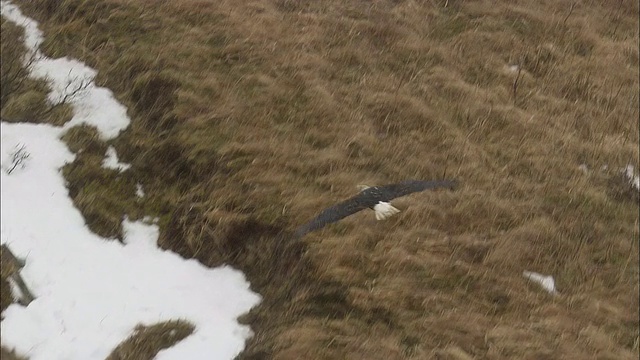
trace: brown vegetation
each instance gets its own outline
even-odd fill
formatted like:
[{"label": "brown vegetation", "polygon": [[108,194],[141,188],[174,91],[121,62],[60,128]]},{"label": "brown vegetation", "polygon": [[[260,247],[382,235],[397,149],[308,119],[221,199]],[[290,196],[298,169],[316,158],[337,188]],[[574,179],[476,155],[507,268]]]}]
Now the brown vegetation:
[{"label": "brown vegetation", "polygon": [[0,89],[0,106],[2,121],[15,122],[45,122],[60,125],[70,119],[71,113],[69,105],[65,103],[51,104],[46,97],[49,89],[45,80],[35,80],[27,77],[28,70],[35,57],[29,56],[26,67],[24,63],[24,57],[28,54],[24,45],[22,28],[8,21],[2,17],[1,22],[2,40],[0,50],[0,55],[2,59],[2,66],[0,66],[0,78],[2,82]]},{"label": "brown vegetation", "polygon": [[[39,20],[46,35],[44,51],[51,56],[74,56],[100,71],[96,82],[113,90],[133,119],[130,129],[112,143],[123,161],[133,164],[127,179],[115,182],[121,190],[97,187],[104,179],[95,165],[105,144],[94,143],[88,129],[69,135],[68,141],[97,150],[65,169],[72,191],[100,194],[75,201],[95,229],[118,236],[117,213],[158,215],[161,227],[160,245],[212,267],[226,262],[244,271],[264,301],[243,318],[256,332],[239,358],[459,359],[476,358],[602,358],[631,359],[638,357],[638,197],[618,171],[629,163],[638,164],[638,4],[631,1],[502,1],[326,1],[264,0],[258,1],[38,0],[17,2],[27,14]],[[288,233],[325,207],[356,192],[356,184],[382,184],[410,178],[439,179],[446,175],[462,181],[458,191],[415,194],[396,203],[404,212],[385,222],[376,222],[371,214],[362,212],[293,243]],[[560,295],[554,298],[522,277],[523,269],[554,275]],[[138,201],[133,194],[133,180],[141,182],[148,196]]]},{"label": "brown vegetation", "polygon": [[154,359],[158,352],[162,350],[170,347],[190,335],[194,329],[193,325],[183,320],[161,322],[150,326],[138,325],[131,336],[118,345],[114,350],[107,358],[107,360],[150,360]]}]

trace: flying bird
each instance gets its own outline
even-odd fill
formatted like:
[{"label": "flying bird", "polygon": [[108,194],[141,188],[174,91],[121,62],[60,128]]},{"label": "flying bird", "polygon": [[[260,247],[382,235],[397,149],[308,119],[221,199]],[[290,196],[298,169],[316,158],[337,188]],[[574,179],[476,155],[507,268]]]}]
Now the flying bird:
[{"label": "flying bird", "polygon": [[364,186],[361,192],[357,195],[324,210],[316,217],[309,222],[299,227],[295,233],[296,238],[300,238],[309,233],[317,230],[331,223],[336,222],[344,218],[367,208],[374,209],[376,220],[383,220],[401,211],[394,207],[390,204],[390,200],[413,193],[431,189],[442,188],[454,189],[458,182],[454,180],[424,181],[420,180],[409,180],[394,184],[370,187]]}]

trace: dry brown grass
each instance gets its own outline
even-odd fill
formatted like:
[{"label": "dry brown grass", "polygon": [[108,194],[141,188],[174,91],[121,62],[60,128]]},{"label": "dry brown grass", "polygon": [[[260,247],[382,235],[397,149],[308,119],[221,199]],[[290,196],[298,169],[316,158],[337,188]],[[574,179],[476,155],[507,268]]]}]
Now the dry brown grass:
[{"label": "dry brown grass", "polygon": [[107,144],[99,138],[97,129],[84,125],[71,129],[62,138],[68,145],[70,150],[76,154],[76,159],[71,163],[64,166],[62,170],[65,177],[68,182],[69,195],[73,200],[76,206],[83,214],[90,229],[95,233],[106,238],[122,239],[122,224],[123,214],[127,214],[132,220],[141,218],[142,207],[136,195],[136,181],[129,172],[121,172],[115,169],[104,168],[102,164],[107,148]]},{"label": "dry brown grass", "polygon": [[[135,121],[114,144],[123,160],[132,164],[132,176],[145,187],[144,212],[161,217],[161,245],[212,266],[227,262],[243,270],[265,301],[244,318],[256,333],[240,358],[348,358],[352,359],[427,358],[567,358],[638,358],[638,198],[618,174],[627,163],[638,164],[638,4],[631,1],[531,1],[505,2],[471,1],[218,1],[40,0],[16,2],[40,22],[47,36],[45,50],[52,56],[74,55],[99,70],[97,82],[114,90]],[[439,178],[445,175],[462,180],[459,191],[418,194],[397,202],[403,213],[381,224],[364,212],[291,244],[287,233],[332,203],[354,193],[356,184],[386,183],[409,178]],[[561,297],[551,297],[522,278],[523,269],[554,275]],[[108,196],[85,202],[83,210],[101,209]],[[510,66],[521,66],[515,97],[513,89],[517,74]],[[134,211],[124,198],[119,211]],[[590,170],[587,175],[577,168],[584,163]]]},{"label": "dry brown grass", "polygon": [[18,355],[13,351],[8,351],[5,347],[1,347],[3,348],[0,348],[0,355],[3,360],[25,360],[25,358]]},{"label": "dry brown grass", "polygon": [[172,321],[167,321],[148,326],[144,326],[140,325],[136,327],[133,334],[114,349],[112,353],[107,358],[107,360],[152,360],[157,354],[161,350],[171,347],[191,334],[194,329],[193,325],[183,320],[174,320]]},{"label": "dry brown grass", "polygon": [[0,68],[0,77],[2,85],[0,89],[0,115],[4,121],[13,122],[43,122],[61,125],[71,118],[71,109],[68,104],[61,103],[56,105],[51,104],[47,99],[49,88],[45,80],[35,80],[27,77],[28,69],[35,58],[31,56],[26,62],[30,65],[24,66],[23,61],[27,52],[24,44],[22,28],[8,21],[2,17],[1,22],[2,39],[0,49],[0,54],[2,61]]}]

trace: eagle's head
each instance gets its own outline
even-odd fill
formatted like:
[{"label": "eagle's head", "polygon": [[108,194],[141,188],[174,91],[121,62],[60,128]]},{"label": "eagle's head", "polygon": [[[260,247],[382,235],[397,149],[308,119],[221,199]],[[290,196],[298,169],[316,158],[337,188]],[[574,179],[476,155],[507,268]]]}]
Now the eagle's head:
[{"label": "eagle's head", "polygon": [[361,192],[369,188],[370,188],[370,186],[362,184],[360,184],[356,186],[360,192]]}]

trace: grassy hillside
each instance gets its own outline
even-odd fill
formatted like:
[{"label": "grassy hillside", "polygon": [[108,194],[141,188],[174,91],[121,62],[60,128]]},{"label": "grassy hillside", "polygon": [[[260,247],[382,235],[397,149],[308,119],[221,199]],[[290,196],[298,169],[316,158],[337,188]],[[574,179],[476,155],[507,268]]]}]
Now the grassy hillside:
[{"label": "grassy hillside", "polygon": [[[289,0],[232,1],[72,0],[19,0],[23,12],[41,22],[47,55],[76,57],[100,71],[96,82],[113,90],[134,120],[130,128],[113,143],[122,161],[132,163],[132,171],[123,177],[99,166],[106,147],[91,128],[77,128],[65,137],[79,159],[64,169],[73,198],[94,231],[104,236],[119,237],[121,216],[158,215],[161,227],[160,245],[213,267],[225,262],[243,270],[265,301],[243,319],[256,332],[240,358],[459,359],[479,358],[500,359],[635,359],[638,355],[638,192],[632,189],[619,170],[639,161],[638,4],[634,1],[383,1],[335,0],[312,2]],[[363,212],[293,243],[288,234],[327,206],[355,193],[357,184],[383,184],[410,178],[432,179],[459,178],[461,185],[455,192],[439,191],[412,195],[395,202],[404,211],[386,222],[376,222],[371,212]],[[554,275],[560,296],[553,297],[522,277],[524,269]],[[146,196],[141,201],[135,197],[135,181],[142,183]]]}]

